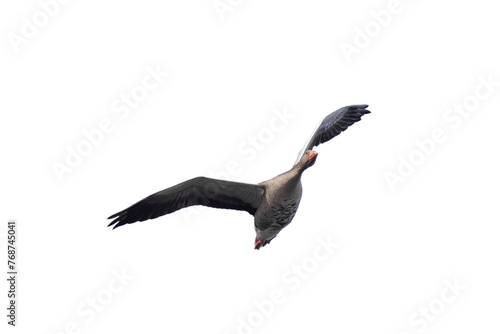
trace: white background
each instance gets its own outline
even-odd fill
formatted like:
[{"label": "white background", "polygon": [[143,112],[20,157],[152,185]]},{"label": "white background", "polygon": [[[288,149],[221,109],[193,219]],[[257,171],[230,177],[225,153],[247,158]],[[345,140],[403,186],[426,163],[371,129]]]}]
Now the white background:
[{"label": "white background", "polygon": [[[6,263],[5,226],[8,219],[18,220],[19,295],[18,326],[15,330],[6,325],[7,281],[1,283],[2,331],[25,333],[421,333],[493,333],[499,331],[500,294],[498,204],[500,74],[498,38],[498,12],[488,0],[465,3],[402,0],[382,28],[373,15],[390,7],[390,1],[229,1],[230,11],[218,13],[211,1],[70,1],[59,9],[37,33],[15,48],[12,35],[22,36],[22,27],[42,10],[38,2],[23,0],[0,5],[1,42],[1,171],[2,273]],[[113,230],[107,228],[107,216],[156,191],[194,177],[223,171],[231,160],[239,164],[233,180],[259,183],[289,169],[316,123],[339,106],[368,103],[372,113],[327,144],[319,146],[317,164],[303,175],[304,196],[296,218],[269,246],[254,251],[253,218],[244,212],[204,208],[191,215],[179,213]],[[114,126],[79,164],[59,180],[52,166],[56,162],[64,164],[69,149],[86,140],[83,132],[95,129],[103,119],[110,119]],[[112,110],[113,103],[142,83],[148,67],[170,73],[124,120]],[[286,110],[294,116],[268,139],[252,159],[237,150],[251,137],[267,132],[276,110]],[[391,189],[386,177],[397,174],[402,160],[412,155],[420,164]],[[445,121],[448,110],[467,101],[480,101],[464,120]],[[415,142],[430,139],[434,130],[441,129],[447,138],[424,157]],[[321,262],[313,257],[321,239],[333,239],[341,245]],[[274,289],[285,295],[265,316],[254,304],[269,299]],[[448,280],[463,286],[460,294],[447,304],[441,300]],[[487,98],[473,100],[476,89],[486,95],[480,77],[496,82]],[[355,46],[356,37],[359,48],[350,58],[342,53],[342,42]],[[290,272],[293,265],[307,267],[309,277],[299,278]],[[114,273],[124,271],[131,277],[124,287],[114,280]],[[373,29],[364,46],[358,32],[367,28]],[[87,303],[96,297],[103,311],[93,311]],[[432,306],[432,322],[417,314]]]}]

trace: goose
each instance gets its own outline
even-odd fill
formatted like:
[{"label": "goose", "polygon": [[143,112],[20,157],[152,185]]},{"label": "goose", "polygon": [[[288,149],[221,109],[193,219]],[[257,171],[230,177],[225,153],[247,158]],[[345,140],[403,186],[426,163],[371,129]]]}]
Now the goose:
[{"label": "goose", "polygon": [[291,222],[297,211],[302,195],[301,177],[303,172],[315,164],[318,154],[313,148],[332,139],[353,124],[361,120],[362,116],[371,112],[366,109],[369,105],[350,105],[339,109],[326,116],[317,126],[298,155],[293,167],[289,170],[271,179],[257,184],[243,183],[204,177],[196,177],[150,195],[125,209],[112,215],[107,219],[113,219],[109,225],[114,229],[124,225],[156,218],[190,206],[199,205],[215,208],[245,211],[254,216],[254,226],[256,234],[254,245],[254,249],[259,249],[268,244]]}]

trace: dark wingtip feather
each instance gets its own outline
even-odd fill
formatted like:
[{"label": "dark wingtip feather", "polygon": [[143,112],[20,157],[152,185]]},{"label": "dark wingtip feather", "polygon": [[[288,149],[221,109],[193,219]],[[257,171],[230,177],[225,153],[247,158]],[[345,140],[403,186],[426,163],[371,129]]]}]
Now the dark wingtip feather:
[{"label": "dark wingtip feather", "polygon": [[115,225],[111,228],[116,229],[118,227],[122,226],[126,224],[127,224],[127,223],[123,221],[119,221],[117,222],[118,219],[116,219],[116,220],[109,224],[108,226],[110,226]]},{"label": "dark wingtip feather", "polygon": [[107,225],[109,227],[115,224],[119,219],[120,218],[117,218],[115,219],[110,223]]},{"label": "dark wingtip feather", "polygon": [[361,105],[352,105],[346,106],[347,108],[351,110],[354,109],[358,112],[362,114],[368,114],[372,112],[366,109],[370,105],[364,104]]},{"label": "dark wingtip feather", "polygon": [[114,229],[127,223],[126,220],[126,211],[121,211],[119,212],[114,214],[107,218],[110,219],[115,218],[114,220],[110,222],[107,226],[109,227],[113,226],[113,230]]}]

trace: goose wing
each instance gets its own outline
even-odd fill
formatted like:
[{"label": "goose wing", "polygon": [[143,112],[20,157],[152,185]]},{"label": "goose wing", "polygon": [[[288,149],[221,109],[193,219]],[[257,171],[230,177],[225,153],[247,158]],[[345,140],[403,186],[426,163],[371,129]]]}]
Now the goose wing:
[{"label": "goose wing", "polygon": [[350,126],[360,120],[363,115],[370,113],[370,111],[366,109],[369,105],[351,105],[338,109],[327,116],[320,122],[303,148],[299,153],[296,163],[297,163],[305,152],[312,149],[320,144],[330,140],[344,131]]},{"label": "goose wing", "polygon": [[244,183],[234,182],[203,177],[197,177],[158,192],[151,195],[123,210],[112,215],[108,219],[114,219],[108,226],[118,227],[123,225],[155,218],[167,214],[171,213],[183,208],[195,205],[201,205],[215,208],[232,209],[246,211],[253,215],[262,201],[265,190],[265,186]]}]

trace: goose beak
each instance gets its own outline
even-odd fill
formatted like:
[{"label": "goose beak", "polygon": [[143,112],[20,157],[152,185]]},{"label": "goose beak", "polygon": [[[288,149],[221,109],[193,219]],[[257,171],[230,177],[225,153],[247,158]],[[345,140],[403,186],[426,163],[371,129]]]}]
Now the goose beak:
[{"label": "goose beak", "polygon": [[258,249],[257,250],[262,246],[263,246],[264,240],[261,238],[256,238],[255,241],[254,249]]},{"label": "goose beak", "polygon": [[309,156],[308,158],[309,160],[313,160],[318,154],[317,152],[313,151],[309,151]]}]

